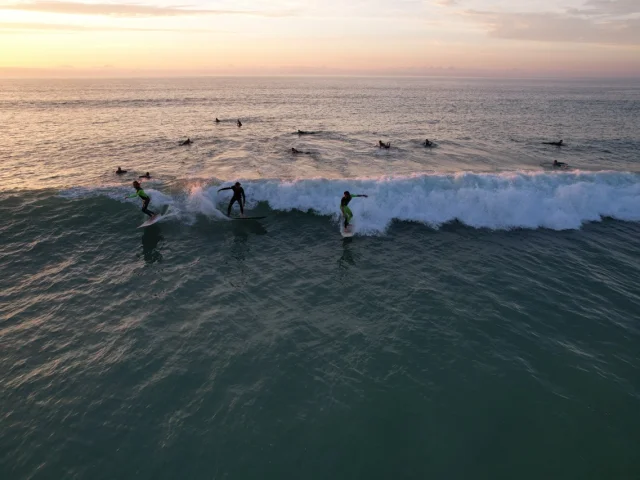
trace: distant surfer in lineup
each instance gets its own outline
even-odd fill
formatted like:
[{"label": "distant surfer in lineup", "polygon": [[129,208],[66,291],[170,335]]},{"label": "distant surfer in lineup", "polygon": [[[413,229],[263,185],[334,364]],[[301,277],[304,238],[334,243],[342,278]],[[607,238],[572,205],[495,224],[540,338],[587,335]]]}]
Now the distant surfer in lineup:
[{"label": "distant surfer in lineup", "polygon": [[179,144],[182,146],[189,145],[193,143],[190,139],[191,138],[187,138],[187,139]]},{"label": "distant surfer in lineup", "polygon": [[215,121],[215,123],[220,123],[220,121],[216,116]]},{"label": "distant surfer in lineup", "polygon": [[347,229],[349,225],[350,220],[352,219],[353,215],[348,205],[352,198],[357,197],[365,197],[365,198],[369,197],[365,194],[355,194],[351,195],[349,191],[345,191],[341,201],[340,209],[343,215],[344,219],[344,228]]},{"label": "distant surfer in lineup", "polygon": [[238,127],[242,127],[242,121],[241,123],[240,119],[237,120],[237,125]]},{"label": "distant surfer in lineup", "polygon": [[306,152],[300,151],[293,147],[292,146],[291,153],[294,154],[310,154],[310,152]]},{"label": "distant surfer in lineup", "polygon": [[139,178],[142,179],[151,179],[151,176],[149,172],[145,172],[147,173],[144,175],[140,175]]},{"label": "distant surfer in lineup", "polygon": [[312,135],[316,133],[316,132],[307,131],[303,131],[298,129],[297,132],[297,134],[302,135]]},{"label": "distant surfer in lineup", "polygon": [[241,186],[240,182],[236,182],[233,187],[227,187],[219,189],[218,192],[226,190],[233,190],[233,196],[229,204],[228,209],[227,216],[230,216],[233,204],[237,201],[240,207],[241,214],[244,218],[244,205],[246,201],[244,189]]},{"label": "distant surfer in lineup", "polygon": [[147,208],[151,200],[151,199],[144,191],[141,187],[140,183],[137,181],[133,181],[133,186],[137,191],[133,194],[126,196],[126,198],[130,198],[139,197],[141,198],[143,202],[142,211],[150,217],[152,218],[156,216],[156,214]]},{"label": "distant surfer in lineup", "polygon": [[383,148],[388,149],[390,148],[390,142],[387,142],[386,144],[380,140],[379,141],[379,148]]},{"label": "distant surfer in lineup", "polygon": [[117,167],[117,170],[114,172],[117,174],[123,174],[127,173],[127,170],[122,170],[121,167]]},{"label": "distant surfer in lineup", "polygon": [[559,162],[556,160],[554,160],[553,165],[554,168],[567,168],[568,166],[569,165],[563,162]]},{"label": "distant surfer in lineup", "polygon": [[563,140],[560,140],[556,142],[542,142],[543,144],[550,145],[559,146],[557,147],[563,146]]},{"label": "distant surfer in lineup", "polygon": [[428,139],[426,139],[424,143],[424,146],[427,147],[433,147],[435,144]]}]

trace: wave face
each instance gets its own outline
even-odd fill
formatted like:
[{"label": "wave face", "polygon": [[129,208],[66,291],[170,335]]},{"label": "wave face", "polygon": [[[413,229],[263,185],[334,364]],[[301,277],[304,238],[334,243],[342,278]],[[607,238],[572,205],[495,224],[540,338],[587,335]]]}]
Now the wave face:
[{"label": "wave face", "polygon": [[[435,228],[450,222],[458,221],[470,227],[503,230],[522,228],[530,229],[543,228],[556,230],[577,229],[586,222],[599,221],[605,216],[625,221],[640,221],[640,176],[633,173],[601,172],[544,173],[516,172],[512,173],[486,174],[463,173],[447,175],[424,175],[347,180],[318,178],[292,181],[274,180],[243,181],[249,210],[259,209],[264,202],[272,210],[285,212],[294,210],[338,218],[340,197],[345,189],[354,194],[367,194],[369,198],[354,198],[350,204],[359,234],[382,234],[393,221],[420,222]],[[152,195],[154,205],[172,205],[173,215],[187,221],[193,221],[198,214],[214,219],[223,219],[230,192],[216,193],[220,185],[211,186],[211,182],[202,182],[196,185],[187,186],[183,192],[169,194],[153,189],[146,190]],[[63,192],[64,196],[104,195],[123,201],[122,194],[125,190],[119,189],[76,189]]]}]

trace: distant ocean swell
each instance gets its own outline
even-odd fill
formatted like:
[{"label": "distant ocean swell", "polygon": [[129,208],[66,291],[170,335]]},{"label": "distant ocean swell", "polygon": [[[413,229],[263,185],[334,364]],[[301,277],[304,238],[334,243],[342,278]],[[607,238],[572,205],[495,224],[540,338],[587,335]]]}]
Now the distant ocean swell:
[{"label": "distant ocean swell", "polygon": [[[261,203],[276,211],[290,211],[294,210],[333,217],[337,222],[340,198],[345,190],[358,194],[367,194],[370,198],[354,198],[350,205],[356,219],[358,234],[381,234],[395,221],[419,222],[435,228],[450,222],[458,221],[470,227],[503,230],[522,228],[530,229],[545,228],[556,230],[577,229],[586,222],[599,221],[605,217],[626,221],[640,221],[640,175],[632,173],[604,172],[539,173],[523,172],[492,174],[461,173],[448,175],[439,174],[355,179],[325,179],[321,178],[286,181],[276,179],[243,181],[249,210],[262,208]],[[173,218],[190,223],[200,214],[213,219],[227,220],[223,214],[229,199],[228,192],[217,194],[219,180],[213,180],[188,186],[182,194],[168,194],[147,186],[146,191],[151,194],[155,207],[170,205]],[[77,188],[62,191],[61,196],[68,198],[80,198],[90,196],[106,196],[125,203],[124,194],[129,192],[128,187],[104,187],[95,189]]]}]

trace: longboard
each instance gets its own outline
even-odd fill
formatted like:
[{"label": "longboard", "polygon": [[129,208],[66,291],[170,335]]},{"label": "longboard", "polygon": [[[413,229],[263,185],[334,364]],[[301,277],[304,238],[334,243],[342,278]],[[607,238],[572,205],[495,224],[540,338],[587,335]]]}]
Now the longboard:
[{"label": "longboard", "polygon": [[162,212],[150,218],[142,224],[137,227],[138,228],[144,228],[152,225],[158,222],[166,213],[169,207],[165,206],[162,211]]}]

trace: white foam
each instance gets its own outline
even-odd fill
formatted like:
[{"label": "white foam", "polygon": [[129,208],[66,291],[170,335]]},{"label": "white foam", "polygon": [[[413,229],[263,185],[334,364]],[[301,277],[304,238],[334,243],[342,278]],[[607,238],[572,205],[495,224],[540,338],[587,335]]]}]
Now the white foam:
[{"label": "white foam", "polygon": [[606,172],[576,172],[567,173],[544,173],[520,172],[489,174],[461,173],[449,175],[425,175],[347,180],[309,179],[290,182],[271,180],[243,182],[250,207],[258,202],[267,202],[272,209],[284,211],[297,210],[338,217],[340,199],[344,191],[368,194],[370,198],[354,198],[349,205],[357,219],[359,232],[381,233],[395,220],[420,222],[436,228],[455,219],[474,228],[505,229],[521,228],[578,229],[583,223],[609,217],[629,221],[640,221],[640,176],[632,173]]},{"label": "white foam", "polygon": [[[358,194],[368,194],[369,198],[355,198],[350,202],[359,233],[379,234],[385,231],[394,220],[418,222],[437,228],[446,223],[456,220],[474,228],[505,229],[524,228],[577,229],[586,222],[598,221],[605,217],[628,221],[640,221],[640,175],[626,172],[518,172],[487,174],[470,173],[419,175],[400,177],[345,179],[257,180],[242,182],[247,196],[247,209],[253,209],[261,202],[267,203],[271,209],[281,211],[296,210],[329,216],[338,222],[340,198],[345,190]],[[179,218],[191,224],[199,214],[214,220],[228,220],[224,213],[231,192],[217,193],[219,186],[205,186],[201,185],[190,186],[188,191],[174,197],[152,189],[146,190],[152,197],[152,206],[170,205]],[[60,193],[64,196],[74,198],[92,195],[103,195],[121,201],[132,190],[119,186],[93,189],[76,188]]]}]

